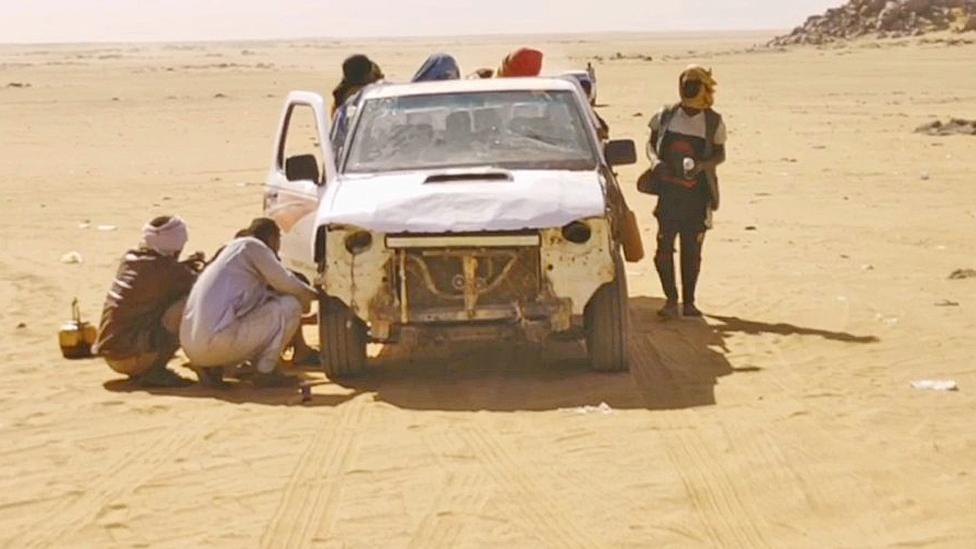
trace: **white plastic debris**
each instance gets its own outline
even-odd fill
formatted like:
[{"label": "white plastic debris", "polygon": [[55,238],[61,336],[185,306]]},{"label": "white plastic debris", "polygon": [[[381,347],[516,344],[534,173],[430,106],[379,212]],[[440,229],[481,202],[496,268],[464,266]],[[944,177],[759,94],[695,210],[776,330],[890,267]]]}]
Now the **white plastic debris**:
[{"label": "white plastic debris", "polygon": [[105,224],[107,225],[98,225],[97,228],[98,231],[107,232],[117,231],[117,226],[113,225],[109,225]]},{"label": "white plastic debris", "polygon": [[899,322],[899,318],[892,316],[887,316],[879,312],[875,314],[875,320],[889,326],[896,326]]},{"label": "white plastic debris", "polygon": [[922,390],[946,392],[951,392],[959,390],[957,382],[952,380],[921,380],[912,382],[912,387],[918,390]]},{"label": "white plastic debris", "polygon": [[77,227],[80,229],[85,230],[83,229],[87,229],[92,225],[88,222],[81,222],[83,223],[79,223]]},{"label": "white plastic debris", "polygon": [[590,415],[594,414],[611,415],[615,412],[607,403],[601,402],[600,406],[583,406],[564,410],[564,411],[573,413],[579,415]]},{"label": "white plastic debris", "polygon": [[79,264],[83,262],[83,259],[80,253],[76,251],[72,251],[65,254],[60,258],[60,262],[66,264]]}]

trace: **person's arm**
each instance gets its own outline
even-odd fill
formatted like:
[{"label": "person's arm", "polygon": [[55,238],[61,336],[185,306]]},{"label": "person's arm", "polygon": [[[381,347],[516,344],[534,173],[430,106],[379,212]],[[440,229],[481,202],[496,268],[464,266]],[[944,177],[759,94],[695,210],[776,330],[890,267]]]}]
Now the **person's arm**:
[{"label": "person's arm", "polygon": [[245,250],[252,264],[267,284],[276,291],[295,296],[307,307],[317,296],[317,292],[308,285],[299,280],[283,266],[268,247],[257,240],[246,244]]},{"label": "person's arm", "polygon": [[660,158],[657,149],[657,145],[660,135],[660,129],[662,114],[662,112],[657,112],[652,118],[649,123],[649,127],[651,132],[649,140],[646,146],[646,154],[649,160],[653,161]]},{"label": "person's arm", "polygon": [[646,147],[646,153],[649,160],[654,160],[659,158],[656,149],[656,144],[659,138],[659,133],[656,131],[652,131],[651,135]]},{"label": "person's arm", "polygon": [[712,156],[699,162],[695,169],[690,174],[694,176],[703,171],[708,170],[714,171],[718,166],[725,162],[726,158],[726,149],[725,145],[727,140],[727,131],[723,120],[717,128],[714,138],[714,143],[712,149]]},{"label": "person's arm", "polygon": [[695,178],[700,174],[708,170],[715,170],[718,166],[724,162],[726,157],[724,145],[715,145],[713,148],[713,156],[708,159],[700,160],[690,172],[689,170],[687,178]]},{"label": "person's arm", "polygon": [[174,258],[167,266],[166,270],[160,273],[160,299],[164,301],[168,304],[176,300],[184,298],[189,294],[196,281],[198,274],[189,265],[178,261]]},{"label": "person's arm", "polygon": [[711,158],[700,161],[691,175],[696,175],[700,172],[706,169],[711,169],[713,170],[726,161],[725,145],[713,145],[713,154]]}]

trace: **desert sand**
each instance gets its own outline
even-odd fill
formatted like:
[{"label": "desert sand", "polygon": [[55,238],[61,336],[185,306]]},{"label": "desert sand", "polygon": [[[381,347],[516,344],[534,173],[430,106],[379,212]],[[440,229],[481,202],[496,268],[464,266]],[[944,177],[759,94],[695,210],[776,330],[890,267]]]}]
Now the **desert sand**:
[{"label": "desert sand", "polygon": [[[976,116],[976,45],[915,40],[748,52],[772,34],[483,38],[393,41],[148,45],[4,46],[0,53],[0,546],[13,547],[976,547],[976,279],[949,280],[955,269],[976,268],[976,137],[931,137],[912,130],[935,119]],[[76,295],[89,319],[96,320],[120,254],[138,241],[140,225],[153,216],[178,212],[191,226],[190,250],[212,251],[261,211],[261,189],[284,96],[292,89],[331,91],[343,56],[362,50],[377,59],[391,79],[408,79],[429,52],[455,53],[466,71],[497,64],[508,50],[524,43],[547,51],[546,71],[579,68],[596,56],[601,108],[616,137],[645,141],[648,117],[676,96],[676,74],[692,60],[713,66],[720,86],[717,107],[729,125],[729,162],[722,168],[723,206],[707,239],[699,305],[710,315],[705,322],[660,323],[654,315],[662,296],[653,267],[653,198],[636,193],[633,183],[643,164],[619,170],[631,204],[640,217],[649,258],[630,267],[632,373],[602,376],[589,372],[579,347],[490,344],[443,349],[377,349],[367,378],[316,386],[309,404],[291,391],[142,390],[129,385],[99,360],[62,361],[55,336]],[[923,392],[909,386],[919,379],[955,379],[960,392]],[[576,408],[603,404],[613,413],[582,413]],[[81,253],[83,264],[59,262],[70,251]]]}]

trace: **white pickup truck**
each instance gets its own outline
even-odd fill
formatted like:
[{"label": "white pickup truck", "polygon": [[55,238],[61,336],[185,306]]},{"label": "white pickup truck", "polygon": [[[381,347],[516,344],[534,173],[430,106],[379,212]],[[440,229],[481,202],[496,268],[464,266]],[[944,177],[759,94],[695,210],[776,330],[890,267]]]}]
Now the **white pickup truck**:
[{"label": "white pickup truck", "polygon": [[291,92],[284,109],[265,190],[264,209],[283,229],[281,256],[287,266],[308,276],[320,291],[319,318],[323,365],[329,377],[355,376],[366,367],[368,342],[394,343],[434,337],[447,342],[462,339],[496,339],[510,333],[537,341],[554,334],[585,337],[592,368],[602,371],[627,370],[627,286],[619,242],[618,187],[611,166],[637,161],[633,141],[600,143],[580,87],[564,79],[524,78],[379,85],[365,89],[352,112],[342,147],[330,147],[327,110],[322,96],[307,92]]}]

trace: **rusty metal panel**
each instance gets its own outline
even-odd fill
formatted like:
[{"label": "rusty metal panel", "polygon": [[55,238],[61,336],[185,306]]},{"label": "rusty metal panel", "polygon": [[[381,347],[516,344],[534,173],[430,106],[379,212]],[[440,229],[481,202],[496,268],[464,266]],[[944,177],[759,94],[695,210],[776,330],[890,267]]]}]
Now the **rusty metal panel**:
[{"label": "rusty metal panel", "polygon": [[514,304],[534,301],[539,297],[541,289],[541,274],[538,248],[515,248],[511,249],[455,249],[445,250],[411,249],[398,251],[398,255],[403,263],[404,278],[401,299],[409,303],[410,317],[415,312],[431,309],[447,308],[464,312],[467,318],[476,319],[476,311],[483,306],[504,305],[515,311]]}]

